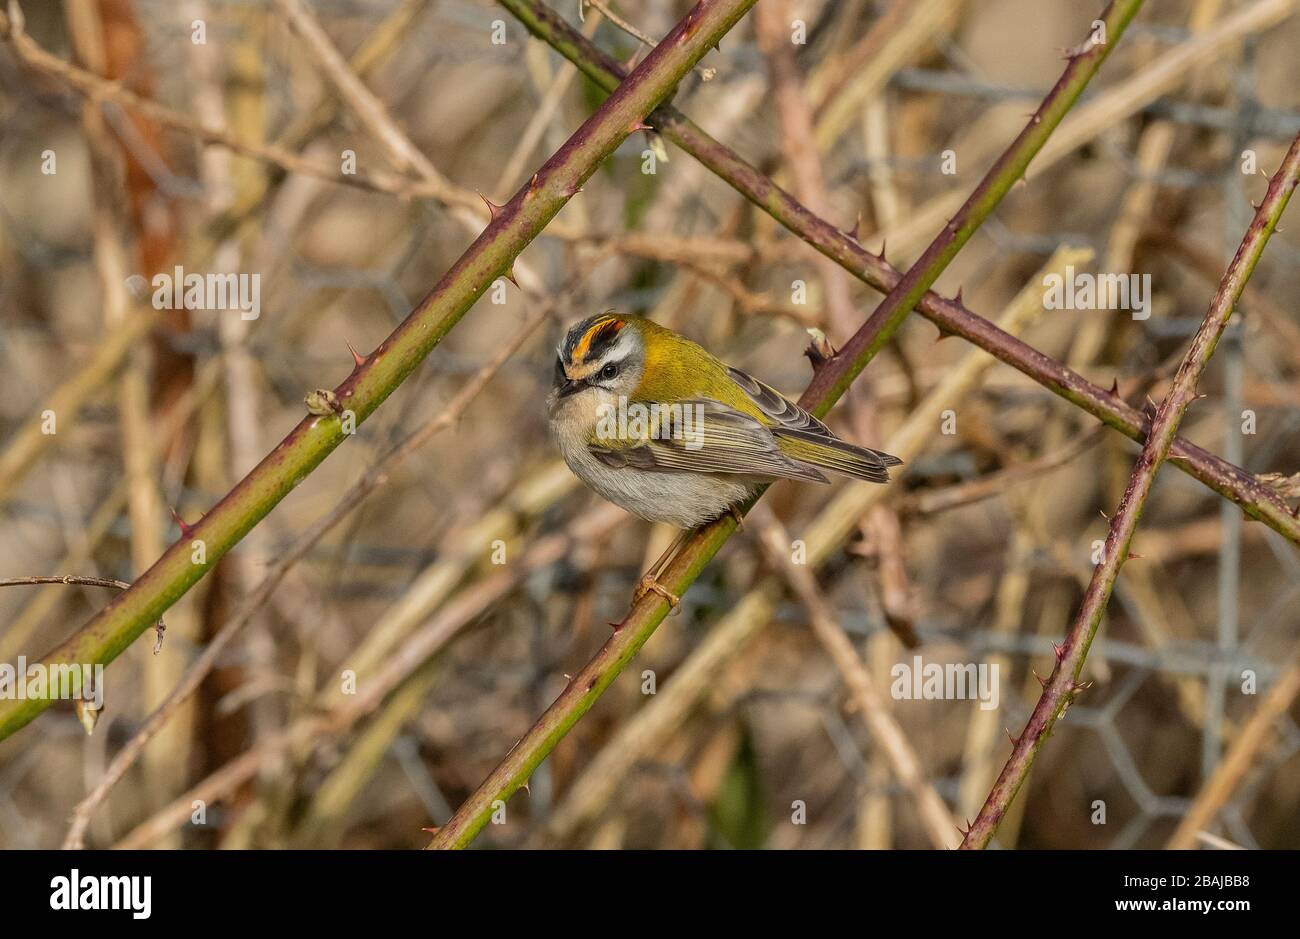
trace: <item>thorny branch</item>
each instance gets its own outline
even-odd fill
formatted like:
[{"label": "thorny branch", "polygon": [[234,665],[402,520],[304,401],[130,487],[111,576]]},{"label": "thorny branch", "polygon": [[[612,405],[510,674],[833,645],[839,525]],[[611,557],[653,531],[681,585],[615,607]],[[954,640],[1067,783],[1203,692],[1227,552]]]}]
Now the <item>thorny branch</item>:
[{"label": "thorny branch", "polygon": [[[352,412],[357,426],[372,414],[458,322],[497,276],[508,274],[516,257],[582,187],[584,181],[752,5],[755,0],[702,0],[647,57],[630,76],[506,204],[495,208],[489,225],[395,331],[369,355],[359,357],[349,377],[332,390],[341,410],[337,417],[307,416],[263,461],[109,606],[42,660],[47,665],[69,662],[108,663],[197,581],[345,439],[343,413]],[[0,701],[0,739],[23,727],[49,705],[49,700]]]},{"label": "thorny branch", "polygon": [[1181,363],[1173,383],[1152,420],[1150,433],[1137,459],[1122,500],[1110,523],[1101,563],[1095,569],[1078,612],[1062,644],[1056,647],[1057,663],[1023,732],[1013,740],[1013,751],[980,812],[963,839],[962,848],[985,848],[1028,774],[1039,748],[1075,697],[1091,683],[1081,681],[1084,664],[1121,569],[1130,556],[1130,546],[1158,470],[1169,455],[1179,424],[1196,395],[1196,384],[1205,369],[1243,291],[1300,178],[1300,136],[1296,137],[1279,168],[1216,292],[1203,321]]},{"label": "thorny branch", "polygon": [[[1116,0],[1103,15],[1108,43],[1093,45],[1071,58],[1061,77],[1020,134],[980,182],[968,200],[913,267],[898,282],[842,351],[822,364],[799,403],[814,414],[825,415],[913,309],[962,246],[1008,192],[1092,78],[1141,5],[1141,0]],[[669,611],[667,601],[650,593],[633,607],[614,634],[502,761],[431,840],[429,848],[465,848],[488,822],[495,802],[508,798],[526,783],[531,774],[608,687],[650,636]],[[737,528],[737,519],[727,515],[697,530],[658,579],[667,590],[680,597]],[[504,5],[531,26],[537,7],[525,0],[501,0]]]}]

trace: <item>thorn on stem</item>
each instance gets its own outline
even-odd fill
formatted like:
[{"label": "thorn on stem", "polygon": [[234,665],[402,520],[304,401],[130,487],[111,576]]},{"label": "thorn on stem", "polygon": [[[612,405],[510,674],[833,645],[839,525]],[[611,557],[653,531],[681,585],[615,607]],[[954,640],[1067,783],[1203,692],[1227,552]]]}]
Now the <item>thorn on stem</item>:
[{"label": "thorn on stem", "polygon": [[850,228],[843,230],[843,234],[855,242],[859,242],[862,220],[862,214],[859,210],[854,223]]},{"label": "thorn on stem", "polygon": [[1065,654],[1065,649],[1064,644],[1058,644],[1054,642],[1051,643],[1054,654],[1058,664],[1063,661]]},{"label": "thorn on stem", "polygon": [[1047,685],[1047,679],[1041,676],[1037,672],[1035,668],[1031,668],[1031,672],[1042,688],[1046,689]]},{"label": "thorn on stem", "polygon": [[488,199],[480,192],[476,190],[476,192],[487,207],[489,211],[491,220],[495,221],[504,206],[495,204]]},{"label": "thorn on stem", "polygon": [[358,352],[349,342],[345,340],[345,344],[353,359],[354,363],[354,369],[359,368],[365,364],[367,360],[367,356],[364,356]]},{"label": "thorn on stem", "polygon": [[173,519],[177,525],[181,533],[182,537],[188,539],[191,535],[194,529],[182,519],[174,508],[169,506],[169,511]]}]

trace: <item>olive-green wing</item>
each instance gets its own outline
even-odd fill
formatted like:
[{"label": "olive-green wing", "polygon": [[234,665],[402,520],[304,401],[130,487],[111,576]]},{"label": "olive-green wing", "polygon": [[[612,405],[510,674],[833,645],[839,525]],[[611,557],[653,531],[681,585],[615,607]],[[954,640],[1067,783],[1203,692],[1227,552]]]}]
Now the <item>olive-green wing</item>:
[{"label": "olive-green wing", "polygon": [[855,445],[840,439],[821,421],[764,383],[737,369],[729,367],[728,372],[736,384],[773,423],[770,429],[782,453],[800,462],[867,481],[882,483],[889,481],[888,467],[902,464],[901,460],[893,455]]},{"label": "olive-green wing", "polygon": [[714,400],[680,401],[682,420],[672,425],[672,434],[631,446],[620,446],[614,442],[604,447],[598,440],[590,445],[591,454],[607,465],[615,468],[630,467],[649,471],[735,474],[774,479],[785,478],[826,483],[828,479],[815,468],[787,455],[769,427],[753,417]]},{"label": "olive-green wing", "polygon": [[798,405],[790,401],[770,386],[738,369],[728,366],[727,371],[734,382],[759,409],[780,428],[809,432],[828,437],[834,437],[829,427]]}]

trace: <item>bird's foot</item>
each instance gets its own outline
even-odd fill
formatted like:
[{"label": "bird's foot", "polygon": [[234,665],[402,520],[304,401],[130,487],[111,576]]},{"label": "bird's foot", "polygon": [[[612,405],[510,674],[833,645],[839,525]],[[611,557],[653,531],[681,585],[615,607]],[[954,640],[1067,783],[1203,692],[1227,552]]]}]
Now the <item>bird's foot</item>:
[{"label": "bird's foot", "polygon": [[652,574],[647,574],[639,582],[634,592],[634,604],[640,602],[646,594],[651,592],[655,593],[667,601],[673,612],[677,612],[680,604],[680,597],[674,594],[666,588],[662,586]]},{"label": "bird's foot", "polygon": [[729,507],[728,511],[736,521],[737,529],[739,531],[744,531],[744,525],[743,516],[740,512],[738,507],[734,504]]}]

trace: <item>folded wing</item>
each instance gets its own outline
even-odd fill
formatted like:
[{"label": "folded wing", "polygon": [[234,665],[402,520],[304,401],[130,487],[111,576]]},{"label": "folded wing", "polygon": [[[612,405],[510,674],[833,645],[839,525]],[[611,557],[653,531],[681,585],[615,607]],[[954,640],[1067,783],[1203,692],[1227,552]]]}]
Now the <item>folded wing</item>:
[{"label": "folded wing", "polygon": [[825,424],[766,384],[735,368],[729,368],[728,372],[737,385],[774,424],[769,429],[782,453],[800,462],[866,481],[881,483],[889,481],[888,467],[902,464],[901,460],[893,455],[848,443],[835,436]]},{"label": "folded wing", "polygon": [[715,400],[680,401],[682,420],[657,438],[630,446],[592,444],[590,448],[595,457],[612,468],[631,467],[649,471],[735,474],[768,479],[785,478],[826,483],[828,479],[813,466],[789,456],[768,427],[755,418]]}]

